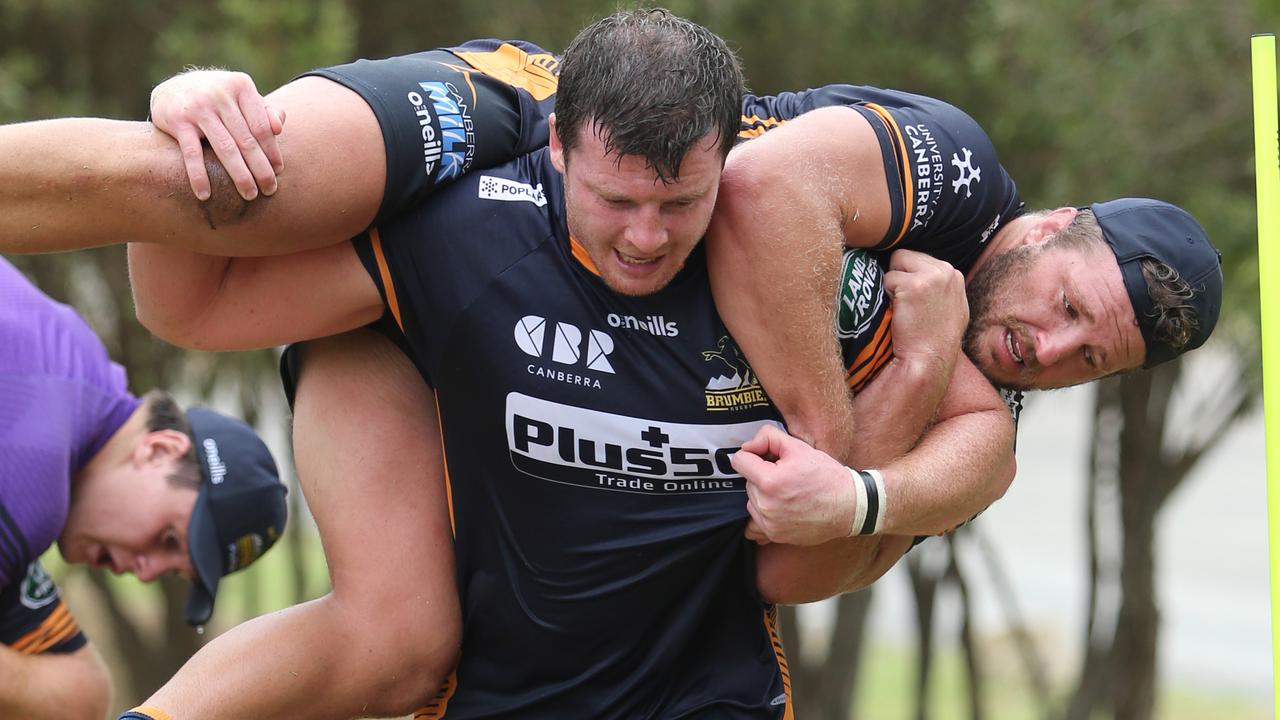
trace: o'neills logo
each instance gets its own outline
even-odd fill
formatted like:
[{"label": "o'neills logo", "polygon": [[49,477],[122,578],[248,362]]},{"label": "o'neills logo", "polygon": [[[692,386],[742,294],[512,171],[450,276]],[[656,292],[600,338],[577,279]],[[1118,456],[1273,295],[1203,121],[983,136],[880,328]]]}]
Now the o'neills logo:
[{"label": "o'neills logo", "polygon": [[428,176],[433,175],[443,155],[443,147],[434,122],[431,110],[426,101],[420,93],[411,90],[405,97],[411,105],[418,122],[422,142],[425,171]]},{"label": "o'neills logo", "polygon": [[710,411],[733,411],[768,405],[767,397],[746,360],[740,353],[734,342],[727,336],[721,336],[716,350],[702,352],[703,360],[712,364],[718,372],[708,383],[705,389],[706,409]]},{"label": "o'neills logo", "polygon": [[639,318],[633,316],[610,313],[606,319],[610,327],[641,331],[657,336],[676,337],[679,333],[676,321],[667,321],[663,315],[651,315]]},{"label": "o'neills logo", "polygon": [[211,483],[217,485],[223,482],[227,473],[227,469],[220,457],[218,446],[215,440],[211,438],[206,438],[202,443],[205,453],[206,459],[210,474]]}]

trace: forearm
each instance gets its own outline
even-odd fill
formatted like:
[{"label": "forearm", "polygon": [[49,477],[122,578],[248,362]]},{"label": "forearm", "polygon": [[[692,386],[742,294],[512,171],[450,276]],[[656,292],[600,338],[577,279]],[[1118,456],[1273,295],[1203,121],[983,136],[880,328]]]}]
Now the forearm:
[{"label": "forearm", "polygon": [[0,252],[23,253],[60,251],[127,242],[156,243],[221,256],[260,256],[286,254],[340,243],[369,227],[380,204],[385,176],[385,158],[378,124],[367,105],[353,92],[320,78],[303,78],[271,94],[272,103],[289,112],[290,122],[278,140],[289,164],[275,195],[245,202],[212,153],[206,149],[205,162],[212,185],[212,197],[204,203],[197,200],[189,185],[178,143],[148,123],[82,118],[39,121],[0,127]]},{"label": "forearm", "polygon": [[181,161],[175,143],[147,123],[83,118],[72,118],[0,126],[0,251],[14,253],[62,251],[124,242],[143,237],[158,242],[169,242],[181,226],[181,220],[200,221],[198,204],[184,202],[174,195],[184,181]]},{"label": "forearm", "polygon": [[435,668],[414,664],[410,659],[423,650],[385,645],[396,640],[382,630],[376,613],[350,612],[330,595],[237,625],[201,649],[177,674],[143,704],[164,710],[176,720],[240,720],[244,718],[265,718],[323,720],[407,713],[425,703],[433,689],[439,686],[452,659],[453,648],[439,648],[440,663]]},{"label": "forearm", "polygon": [[905,536],[879,535],[840,539],[816,546],[806,547],[778,544],[762,545],[757,550],[757,587],[763,600],[774,603],[795,604],[813,602],[840,594],[865,588],[881,577],[911,546],[912,538]]},{"label": "forearm", "polygon": [[882,533],[910,535],[937,535],[953,529],[983,510],[1002,496],[1013,479],[1015,468],[1012,424],[1007,410],[998,408],[969,413],[940,422],[929,430],[915,449],[882,468],[886,489],[886,512]]},{"label": "forearm", "polygon": [[855,440],[840,447],[822,448],[846,464],[857,468],[878,467],[890,463],[911,451],[937,416],[937,409],[948,387],[951,375],[948,367],[945,372],[936,365],[918,361],[894,358],[872,382],[853,398],[853,418],[858,430]]},{"label": "forearm", "polygon": [[110,682],[105,668],[92,645],[71,653],[22,654],[6,646],[0,646],[0,717],[30,720],[102,720],[110,703]]}]

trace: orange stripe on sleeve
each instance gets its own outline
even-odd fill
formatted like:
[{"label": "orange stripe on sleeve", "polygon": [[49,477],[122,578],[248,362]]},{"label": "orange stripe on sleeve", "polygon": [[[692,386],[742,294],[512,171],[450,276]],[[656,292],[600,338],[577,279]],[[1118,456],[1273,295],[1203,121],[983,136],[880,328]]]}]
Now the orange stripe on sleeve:
[{"label": "orange stripe on sleeve", "polygon": [[438,400],[436,406],[439,437],[444,475],[447,504],[450,518],[451,530],[451,534],[456,541],[456,528],[454,508],[451,479],[445,446],[445,441],[443,433],[443,421],[440,413]]},{"label": "orange stripe on sleeve", "polygon": [[138,706],[131,711],[144,714],[156,720],[173,720],[172,716],[165,711],[155,707],[149,706]]},{"label": "orange stripe on sleeve", "polygon": [[784,690],[786,697],[786,704],[783,720],[794,720],[794,713],[790,675],[784,649],[778,629],[776,605],[764,612],[764,620],[767,631],[778,662]]},{"label": "orange stripe on sleeve", "polygon": [[40,654],[75,636],[79,631],[79,626],[72,616],[68,612],[63,620],[50,627],[42,641],[33,646],[30,650],[31,654]]},{"label": "orange stripe on sleeve", "polygon": [[868,103],[863,106],[874,112],[885,126],[894,142],[900,182],[902,186],[903,200],[903,214],[902,223],[894,239],[887,247],[891,248],[901,241],[905,236],[914,213],[914,204],[915,194],[913,181],[910,170],[909,156],[906,144],[900,129],[890,113],[883,107],[873,103]]},{"label": "orange stripe on sleeve", "polygon": [[892,305],[886,311],[874,333],[872,340],[858,355],[848,368],[847,384],[855,392],[861,390],[887,363],[892,356],[892,338],[891,333]]},{"label": "orange stripe on sleeve", "polygon": [[761,118],[755,115],[750,116],[740,115],[740,124],[741,128],[738,133],[738,137],[744,139],[749,139],[757,137],[764,134],[769,130],[784,124],[786,121],[771,117]]},{"label": "orange stripe on sleeve", "polygon": [[427,705],[414,712],[413,720],[437,720],[444,717],[448,703],[457,688],[456,670],[449,675],[433,700]]},{"label": "orange stripe on sleeve", "polygon": [[386,260],[377,228],[371,228],[370,232],[371,244],[378,267],[380,277],[384,287],[388,306],[399,328],[404,332],[404,326],[392,277]]},{"label": "orange stripe on sleeve", "polygon": [[69,620],[73,627],[76,625],[64,603],[60,601],[54,611],[35,628],[10,645],[14,650],[24,654],[37,654],[49,636],[65,626]]}]

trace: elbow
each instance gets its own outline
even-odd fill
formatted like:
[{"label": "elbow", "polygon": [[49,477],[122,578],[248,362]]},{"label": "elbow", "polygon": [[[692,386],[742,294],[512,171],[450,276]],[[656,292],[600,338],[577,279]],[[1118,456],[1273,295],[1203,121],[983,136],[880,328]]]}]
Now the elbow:
[{"label": "elbow", "polygon": [[352,619],[348,613],[349,628],[359,628],[351,637],[362,638],[361,642],[353,643],[345,664],[353,679],[361,715],[392,716],[410,715],[436,698],[456,665],[461,648],[461,618],[453,613],[447,621],[439,617],[424,623],[421,615],[408,612],[388,615],[380,612],[365,612]]}]

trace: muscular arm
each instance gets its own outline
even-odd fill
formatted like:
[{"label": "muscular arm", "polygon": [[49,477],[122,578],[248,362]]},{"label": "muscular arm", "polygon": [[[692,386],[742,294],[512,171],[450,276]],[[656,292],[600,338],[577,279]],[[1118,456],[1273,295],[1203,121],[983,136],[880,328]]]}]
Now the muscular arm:
[{"label": "muscular arm", "polygon": [[[809,547],[772,543],[760,547],[757,554],[757,586],[766,601],[792,603],[810,602],[865,587],[885,573],[910,546],[912,535],[935,534],[960,524],[1002,496],[1014,476],[1013,427],[1009,413],[993,389],[967,359],[958,364],[955,376],[939,409],[937,422],[916,443],[916,436],[888,433],[863,444],[858,455],[870,466],[879,466],[884,474],[888,503],[884,531],[877,536],[844,538]],[[861,402],[872,398],[859,398],[860,417],[867,421],[892,420],[892,407]],[[889,387],[883,373],[868,388]],[[837,482],[850,482],[846,475],[836,473]]]},{"label": "muscular arm", "polygon": [[333,588],[327,596],[240,624],[200,650],[170,681],[146,702],[178,719],[333,718],[402,715],[426,704],[454,664],[460,641],[460,615],[454,581],[452,546],[433,396],[405,357],[385,339],[369,330],[308,344],[295,407],[294,441],[300,481],[321,533]]},{"label": "muscular arm", "polygon": [[367,104],[353,92],[324,78],[306,77],[292,82],[267,96],[270,103],[288,113],[288,121],[278,141],[289,167],[279,178],[279,193],[247,203],[208,153],[214,193],[208,202],[198,203],[189,188],[182,157],[176,142],[147,123],[78,118],[41,121],[0,127],[0,252],[24,253],[57,251],[128,242],[148,242],[223,256],[274,255],[339,243],[364,230],[374,219],[385,185],[385,150],[377,121]]},{"label": "muscular arm", "polygon": [[129,266],[138,320],[159,338],[184,347],[205,350],[235,350],[271,346],[334,334],[359,327],[377,319],[382,314],[382,300],[349,241],[281,257],[223,258],[160,245],[130,243]]},{"label": "muscular arm", "polygon": [[0,717],[30,720],[102,720],[109,705],[111,692],[109,678],[101,659],[91,644],[70,653],[23,654],[0,644]]},{"label": "muscular arm", "polygon": [[[1013,477],[1012,424],[996,392],[959,353],[959,334],[968,313],[930,305],[933,283],[916,283],[917,257],[908,266],[895,257],[885,287],[897,294],[893,324],[896,357],[854,401],[847,392],[844,369],[832,327],[843,246],[868,247],[880,242],[888,225],[888,191],[878,145],[863,116],[844,107],[811,112],[734,151],[727,166],[716,217],[708,237],[709,266],[718,309],[793,432],[846,465],[881,468],[885,476],[888,511],[881,537],[837,540],[808,548],[776,544],[762,546],[758,557],[759,587],[766,599],[799,603],[862,587],[878,578],[910,545],[909,538],[891,536],[939,533],[969,518],[1002,494]],[[954,316],[944,341],[924,325],[949,312]],[[960,275],[951,269],[951,276],[935,275],[934,279],[962,292]],[[916,443],[932,423],[929,437]]]},{"label": "muscular arm", "polygon": [[845,384],[845,372],[832,328],[843,245],[864,247],[876,244],[887,230],[890,210],[884,170],[874,132],[862,116],[847,107],[815,110],[733,150],[726,166],[713,220],[706,240],[710,277],[718,311],[795,435],[823,447],[852,448],[855,435],[854,413]]}]

